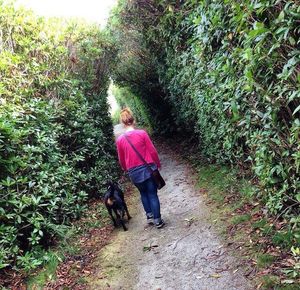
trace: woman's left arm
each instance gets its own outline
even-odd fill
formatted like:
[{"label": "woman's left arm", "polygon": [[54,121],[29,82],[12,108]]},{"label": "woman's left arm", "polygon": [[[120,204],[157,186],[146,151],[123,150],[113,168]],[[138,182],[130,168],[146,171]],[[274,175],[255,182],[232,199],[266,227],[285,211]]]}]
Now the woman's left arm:
[{"label": "woman's left arm", "polygon": [[158,168],[159,170],[161,167],[161,165],[157,151],[150,138],[147,132],[145,130],[144,138],[146,146],[146,150],[148,150],[149,151],[152,158],[154,162]]}]

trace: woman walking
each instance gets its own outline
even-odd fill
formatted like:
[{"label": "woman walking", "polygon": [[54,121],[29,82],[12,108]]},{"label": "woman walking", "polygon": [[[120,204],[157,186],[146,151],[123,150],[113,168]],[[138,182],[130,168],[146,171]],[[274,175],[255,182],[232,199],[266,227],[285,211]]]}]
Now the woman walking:
[{"label": "woman walking", "polygon": [[[127,171],[132,182],[138,189],[140,193],[142,202],[146,215],[148,224],[155,224],[157,228],[161,228],[165,225],[160,213],[160,204],[157,192],[157,186],[151,175],[151,171],[148,166],[150,166],[152,170],[159,169],[161,166],[157,151],[151,141],[149,136],[146,131],[137,129],[135,129],[135,120],[131,112],[127,107],[120,112],[120,119],[125,128],[125,133],[118,137],[116,141],[119,160],[121,166],[123,170]],[[147,164],[143,161],[145,160]]]}]

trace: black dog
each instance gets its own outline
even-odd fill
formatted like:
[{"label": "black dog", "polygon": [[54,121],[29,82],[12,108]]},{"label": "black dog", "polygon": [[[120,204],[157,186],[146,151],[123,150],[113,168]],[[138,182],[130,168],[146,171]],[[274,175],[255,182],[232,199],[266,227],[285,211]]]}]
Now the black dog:
[{"label": "black dog", "polygon": [[[107,185],[108,186],[108,190],[105,195],[104,198],[104,202],[113,222],[114,226],[117,227],[117,221],[119,221],[123,227],[124,231],[128,231],[124,223],[124,219],[125,213],[126,212],[128,220],[131,219],[126,203],[125,204],[124,194],[117,184],[114,182],[109,181]],[[112,212],[114,212],[116,216],[116,220],[114,217]]]}]

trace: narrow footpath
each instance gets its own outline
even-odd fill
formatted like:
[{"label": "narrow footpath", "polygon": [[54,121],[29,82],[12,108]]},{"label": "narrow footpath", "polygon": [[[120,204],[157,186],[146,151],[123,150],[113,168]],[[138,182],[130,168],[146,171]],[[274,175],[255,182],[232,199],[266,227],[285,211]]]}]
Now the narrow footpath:
[{"label": "narrow footpath", "polygon": [[129,290],[133,289],[152,290],[196,290],[202,289],[213,290],[254,289],[249,280],[244,277],[243,272],[244,266],[239,260],[228,253],[226,247],[209,220],[210,210],[205,204],[204,199],[195,187],[194,182],[190,176],[190,170],[188,164],[168,148],[157,148],[162,162],[162,174],[165,178],[167,186],[158,192],[161,201],[162,215],[166,223],[165,228],[159,230],[152,226],[145,226],[145,218],[138,195],[134,196],[136,207],[130,206],[133,218],[128,225],[129,229],[126,233],[120,229],[116,229],[111,243],[104,247],[97,258],[94,265],[95,273],[89,277],[88,289],[120,289]]}]

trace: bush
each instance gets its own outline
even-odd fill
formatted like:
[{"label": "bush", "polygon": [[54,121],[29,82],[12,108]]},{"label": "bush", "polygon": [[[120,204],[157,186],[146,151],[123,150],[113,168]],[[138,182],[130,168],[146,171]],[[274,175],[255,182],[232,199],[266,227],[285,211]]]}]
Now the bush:
[{"label": "bush", "polygon": [[[138,126],[143,128],[150,132],[152,131],[152,127],[151,116],[145,105],[138,96],[134,95],[128,88],[119,88],[115,86],[113,90],[113,93],[120,107],[130,107],[132,111],[138,125]],[[117,112],[118,114],[118,120],[119,118],[119,113],[121,112]]]},{"label": "bush", "polygon": [[38,18],[28,11],[15,8],[0,1],[1,36],[2,40],[0,50],[0,180],[0,247],[0,268],[15,264],[28,270],[37,266],[42,262],[41,258],[36,258],[36,253],[42,253],[42,246],[49,246],[57,236],[63,235],[64,225],[79,217],[85,208],[85,203],[89,197],[101,194],[106,179],[118,173],[112,171],[116,161],[112,133],[112,126],[106,99],[108,84],[107,72],[114,52],[109,39],[98,28],[81,23],[65,23],[56,19],[47,21],[42,18]]},{"label": "bush", "polygon": [[[157,69],[157,61],[150,48],[148,48],[139,25],[136,21],[139,17],[131,13],[123,13],[128,8],[129,2],[125,0],[120,0],[112,14],[108,24],[108,31],[114,40],[116,51],[116,56],[113,68],[111,72],[111,76],[116,86],[120,88],[118,93],[119,97],[120,105],[126,104],[130,106],[132,110],[136,113],[144,125],[148,126],[150,122],[154,133],[169,132],[173,129],[170,112],[170,105],[165,97],[165,92],[159,81],[159,75]],[[147,117],[146,114],[152,115]],[[148,15],[143,16],[148,17]]]},{"label": "bush", "polygon": [[[267,205],[271,214],[299,214],[300,194],[299,156],[300,148],[299,136],[300,128],[300,57],[299,42],[300,30],[299,26],[300,8],[294,1],[193,1],[173,1],[133,0],[122,4],[118,16],[130,29],[130,33],[135,30],[141,34],[146,44],[145,48],[154,59],[158,79],[166,95],[167,102],[171,105],[170,113],[173,117],[175,126],[190,135],[197,135],[202,153],[211,161],[230,164],[252,170],[252,174],[260,181],[261,189],[260,195]],[[149,103],[151,113],[155,105]],[[129,84],[135,80],[128,80]]]}]

